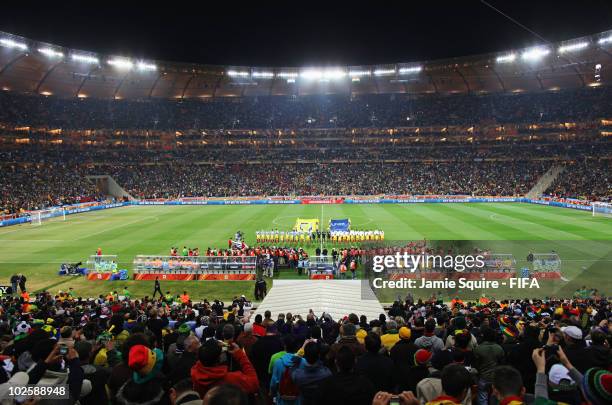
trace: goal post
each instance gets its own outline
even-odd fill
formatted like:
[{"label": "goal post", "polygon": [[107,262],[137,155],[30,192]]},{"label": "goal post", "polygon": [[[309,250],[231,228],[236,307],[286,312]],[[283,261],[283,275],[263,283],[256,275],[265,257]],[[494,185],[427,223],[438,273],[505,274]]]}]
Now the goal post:
[{"label": "goal post", "polygon": [[597,216],[610,217],[612,216],[612,205],[611,203],[599,202],[593,202],[592,205],[592,213],[593,217]]},{"label": "goal post", "polygon": [[63,207],[54,208],[35,211],[30,212],[31,225],[38,226],[42,225],[43,222],[56,221],[66,221],[66,213]]}]

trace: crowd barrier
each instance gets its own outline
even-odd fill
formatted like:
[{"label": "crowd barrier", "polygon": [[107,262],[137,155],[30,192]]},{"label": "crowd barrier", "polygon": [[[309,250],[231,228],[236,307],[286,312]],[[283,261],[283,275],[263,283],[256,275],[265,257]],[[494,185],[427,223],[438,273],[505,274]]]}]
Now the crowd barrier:
[{"label": "crowd barrier", "polygon": [[217,199],[209,200],[198,200],[190,199],[188,200],[147,200],[135,201],[134,204],[139,205],[254,205],[271,204],[275,205],[280,204],[300,204],[303,202],[297,199],[293,200],[260,199],[233,199],[221,200]]},{"label": "crowd barrier", "polygon": [[233,199],[198,199],[194,198],[175,200],[146,200],[134,201],[133,204],[140,205],[248,205],[277,204],[408,204],[431,203],[498,203],[502,202],[517,203],[528,203],[591,211],[590,202],[578,200],[543,197],[539,199],[531,199],[524,197],[464,196],[447,196],[429,195],[427,196],[369,196],[357,197],[353,196],[341,197],[337,196],[327,197],[297,197],[293,199],[280,199],[276,197],[264,198],[260,197]]}]

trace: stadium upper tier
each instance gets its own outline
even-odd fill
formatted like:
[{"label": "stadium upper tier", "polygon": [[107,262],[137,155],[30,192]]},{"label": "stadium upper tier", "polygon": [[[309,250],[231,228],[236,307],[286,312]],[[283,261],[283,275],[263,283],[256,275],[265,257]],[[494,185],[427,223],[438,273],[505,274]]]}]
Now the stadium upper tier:
[{"label": "stadium upper tier", "polygon": [[353,95],[397,93],[418,94],[469,94],[540,91],[592,87],[610,84],[612,80],[612,71],[607,67],[611,61],[612,31],[553,44],[541,44],[536,47],[443,60],[371,66],[352,66],[313,68],[279,68],[199,65],[195,64],[145,60],[86,52],[38,42],[6,33],[0,32],[0,90],[65,97],[87,97],[105,99],[207,99],[220,97],[317,95],[322,94],[349,94]]},{"label": "stadium upper tier", "polygon": [[196,131],[199,138],[209,141],[212,131],[201,132],[197,130],[306,129],[405,128],[412,134],[432,132],[430,127],[440,126],[436,133],[451,132],[451,126],[464,126],[461,133],[470,133],[469,126],[478,133],[480,128],[511,124],[541,125],[545,123],[571,123],[601,121],[610,121],[612,117],[612,86],[539,93],[514,94],[462,95],[439,97],[431,95],[418,97],[404,94],[390,94],[352,96],[346,95],[319,95],[295,97],[276,96],[270,97],[222,98],[207,102],[188,100],[148,100],[143,102],[130,100],[70,99],[0,92],[0,123],[8,127],[39,127],[50,129],[111,130],[130,130],[167,131],[174,137],[174,131]]}]

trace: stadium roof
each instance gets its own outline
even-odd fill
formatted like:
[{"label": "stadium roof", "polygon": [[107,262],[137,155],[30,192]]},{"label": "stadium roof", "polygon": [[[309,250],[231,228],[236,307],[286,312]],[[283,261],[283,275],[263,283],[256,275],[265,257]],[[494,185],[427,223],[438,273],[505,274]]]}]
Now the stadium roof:
[{"label": "stadium roof", "polygon": [[39,42],[6,33],[0,32],[0,90],[64,97],[88,97],[106,99],[208,99],[217,97],[266,96],[270,95],[363,94],[406,93],[411,94],[455,94],[516,93],[609,85],[612,80],[612,30],[602,33],[553,44],[542,44],[534,48],[510,50],[494,54],[483,54],[452,59],[370,66],[303,67],[279,68],[204,65],[135,59],[125,56],[114,56],[76,50]]}]

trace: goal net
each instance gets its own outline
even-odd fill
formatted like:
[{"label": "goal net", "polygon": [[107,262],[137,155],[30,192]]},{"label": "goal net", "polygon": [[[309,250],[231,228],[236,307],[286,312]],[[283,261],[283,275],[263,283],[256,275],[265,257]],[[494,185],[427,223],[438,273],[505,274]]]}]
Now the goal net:
[{"label": "goal net", "polygon": [[31,224],[35,226],[40,226],[43,222],[56,221],[66,221],[66,214],[64,208],[60,207],[58,208],[54,208],[42,210],[34,211],[30,213]]},{"label": "goal net", "polygon": [[595,216],[612,217],[612,204],[608,203],[600,202],[596,202],[592,203],[592,214],[595,218]]}]

